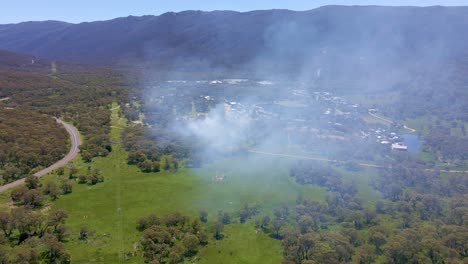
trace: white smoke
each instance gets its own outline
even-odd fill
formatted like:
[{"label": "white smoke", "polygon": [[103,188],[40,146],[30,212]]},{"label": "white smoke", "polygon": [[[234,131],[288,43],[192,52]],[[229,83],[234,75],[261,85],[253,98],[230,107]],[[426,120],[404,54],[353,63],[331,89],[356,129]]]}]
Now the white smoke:
[{"label": "white smoke", "polygon": [[180,125],[175,127],[175,132],[188,136],[195,136],[205,148],[207,152],[225,152],[230,151],[245,142],[246,136],[245,132],[251,124],[252,120],[246,113],[238,113],[234,114],[229,104],[219,104],[218,106],[211,110],[205,115],[198,118],[191,119],[181,126]]}]

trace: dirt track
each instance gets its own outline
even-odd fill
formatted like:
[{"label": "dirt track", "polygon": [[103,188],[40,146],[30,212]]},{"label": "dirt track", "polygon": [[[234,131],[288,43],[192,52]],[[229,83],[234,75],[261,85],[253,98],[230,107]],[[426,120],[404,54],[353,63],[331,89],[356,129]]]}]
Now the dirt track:
[{"label": "dirt track", "polygon": [[[248,152],[252,153],[265,155],[282,157],[291,158],[310,160],[320,161],[327,162],[344,162],[346,161],[335,160],[323,158],[314,157],[298,155],[294,155],[268,152],[255,150],[248,150]],[[367,167],[380,168],[387,169],[391,169],[391,167],[388,167],[374,164],[357,162],[356,164],[360,166]],[[468,173],[468,171],[460,170],[442,170],[428,169],[424,169],[424,171],[432,172],[437,171],[451,173]]]},{"label": "dirt track", "polygon": [[[56,169],[65,165],[76,156],[79,152],[80,139],[78,130],[74,126],[70,125],[59,119],[56,119],[57,122],[63,125],[69,134],[72,142],[72,145],[68,154],[63,158],[57,162],[33,175],[37,177],[41,177],[51,172]],[[24,178],[19,180],[9,183],[0,187],[0,193],[9,189],[15,187],[24,183],[25,179]]]}]

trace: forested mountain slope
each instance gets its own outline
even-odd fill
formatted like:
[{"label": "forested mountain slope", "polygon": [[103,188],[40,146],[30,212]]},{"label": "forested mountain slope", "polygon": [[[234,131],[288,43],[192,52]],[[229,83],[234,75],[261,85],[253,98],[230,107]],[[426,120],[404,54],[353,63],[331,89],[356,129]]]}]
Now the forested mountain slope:
[{"label": "forested mountain slope", "polygon": [[301,66],[313,57],[322,55],[325,51],[336,59],[345,58],[348,62],[351,58],[356,62],[362,57],[378,52],[381,56],[375,59],[369,58],[368,64],[382,63],[381,59],[385,57],[385,63],[398,64],[409,57],[416,58],[425,58],[428,54],[435,59],[442,56],[455,55],[466,48],[468,24],[467,16],[468,8],[460,7],[429,7],[425,8],[405,7],[356,7],[328,6],[309,11],[299,12],[284,10],[255,11],[242,13],[230,11],[203,12],[199,11],[188,11],[177,13],[166,13],[159,16],[127,17],[110,20],[76,24],[52,21],[0,25],[0,48],[56,59],[105,64],[137,59],[144,60],[157,60],[165,62],[188,58],[216,65],[234,66],[262,62],[281,62],[289,66]]}]

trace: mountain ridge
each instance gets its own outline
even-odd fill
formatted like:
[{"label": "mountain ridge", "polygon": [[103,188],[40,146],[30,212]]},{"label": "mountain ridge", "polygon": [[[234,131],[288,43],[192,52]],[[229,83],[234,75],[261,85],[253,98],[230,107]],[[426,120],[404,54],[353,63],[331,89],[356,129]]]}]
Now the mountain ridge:
[{"label": "mountain ridge", "polygon": [[149,62],[170,67],[200,65],[210,68],[216,67],[241,68],[247,65],[254,67],[261,65],[273,70],[277,68],[299,70],[306,64],[322,61],[326,52],[328,61],[335,61],[333,67],[343,67],[344,60],[349,68],[356,64],[363,64],[362,57],[368,61],[368,68],[380,63],[389,67],[414,61],[425,64],[427,60],[442,58],[448,60],[467,50],[468,36],[468,7],[393,7],[371,6],[326,6],[306,11],[295,11],[279,9],[243,12],[231,11],[193,11],[169,12],[156,16],[151,15],[122,17],[104,21],[86,22],[76,24],[58,21],[28,22],[0,25],[0,48],[50,59],[102,65],[133,64]]}]

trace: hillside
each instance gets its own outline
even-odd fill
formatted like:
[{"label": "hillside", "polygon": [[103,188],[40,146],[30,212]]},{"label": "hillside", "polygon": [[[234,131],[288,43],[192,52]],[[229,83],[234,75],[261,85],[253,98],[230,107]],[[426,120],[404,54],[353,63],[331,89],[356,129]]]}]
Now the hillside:
[{"label": "hillside", "polygon": [[[191,11],[77,24],[53,21],[0,25],[0,185],[25,177],[23,186],[0,186],[0,263],[246,263],[311,264],[316,263],[468,263],[468,74],[468,8],[361,7],[328,6],[304,12],[277,10],[244,12],[220,11],[211,12]],[[76,158],[40,178],[29,175],[61,158],[67,150],[67,134],[52,117],[65,121],[79,130],[81,144]]]},{"label": "hillside", "polygon": [[[327,6],[308,11],[270,10],[245,12],[223,11],[206,12],[196,11],[186,11],[178,13],[166,13],[159,16],[126,17],[110,20],[76,24],[55,21],[27,22],[16,24],[0,25],[0,48],[68,63],[123,66],[151,79],[231,77],[269,79],[284,79],[304,83],[314,89],[351,93],[356,92],[363,93],[404,92],[398,105],[386,111],[397,117],[406,116],[410,113],[430,112],[456,118],[467,119],[460,109],[466,108],[468,94],[465,87],[468,83],[468,78],[464,71],[468,66],[468,31],[468,7],[427,7]],[[63,63],[58,64],[63,71]],[[445,92],[439,93],[442,86]]]},{"label": "hillside", "polygon": [[50,62],[46,60],[37,58],[36,56],[20,54],[5,50],[0,50],[0,68],[6,68],[18,70],[37,70],[46,68],[50,68]]},{"label": "hillside", "polygon": [[[167,67],[167,63],[190,65],[194,63],[213,66],[236,67],[242,65],[260,66],[267,63],[281,69],[300,69],[307,64],[322,64],[327,61],[328,67],[343,71],[352,66],[360,66],[364,69],[381,65],[389,66],[407,64],[410,58],[413,63],[450,58],[463,50],[468,39],[468,34],[462,34],[468,30],[467,7],[430,7],[426,8],[404,7],[356,7],[328,6],[308,11],[300,12],[285,10],[252,11],[243,13],[230,11],[203,12],[199,11],[188,11],[177,13],[166,13],[159,16],[126,17],[105,21],[75,24],[52,21],[0,25],[0,48],[54,59],[103,64],[151,61]],[[280,61],[282,66],[274,65]]]}]

